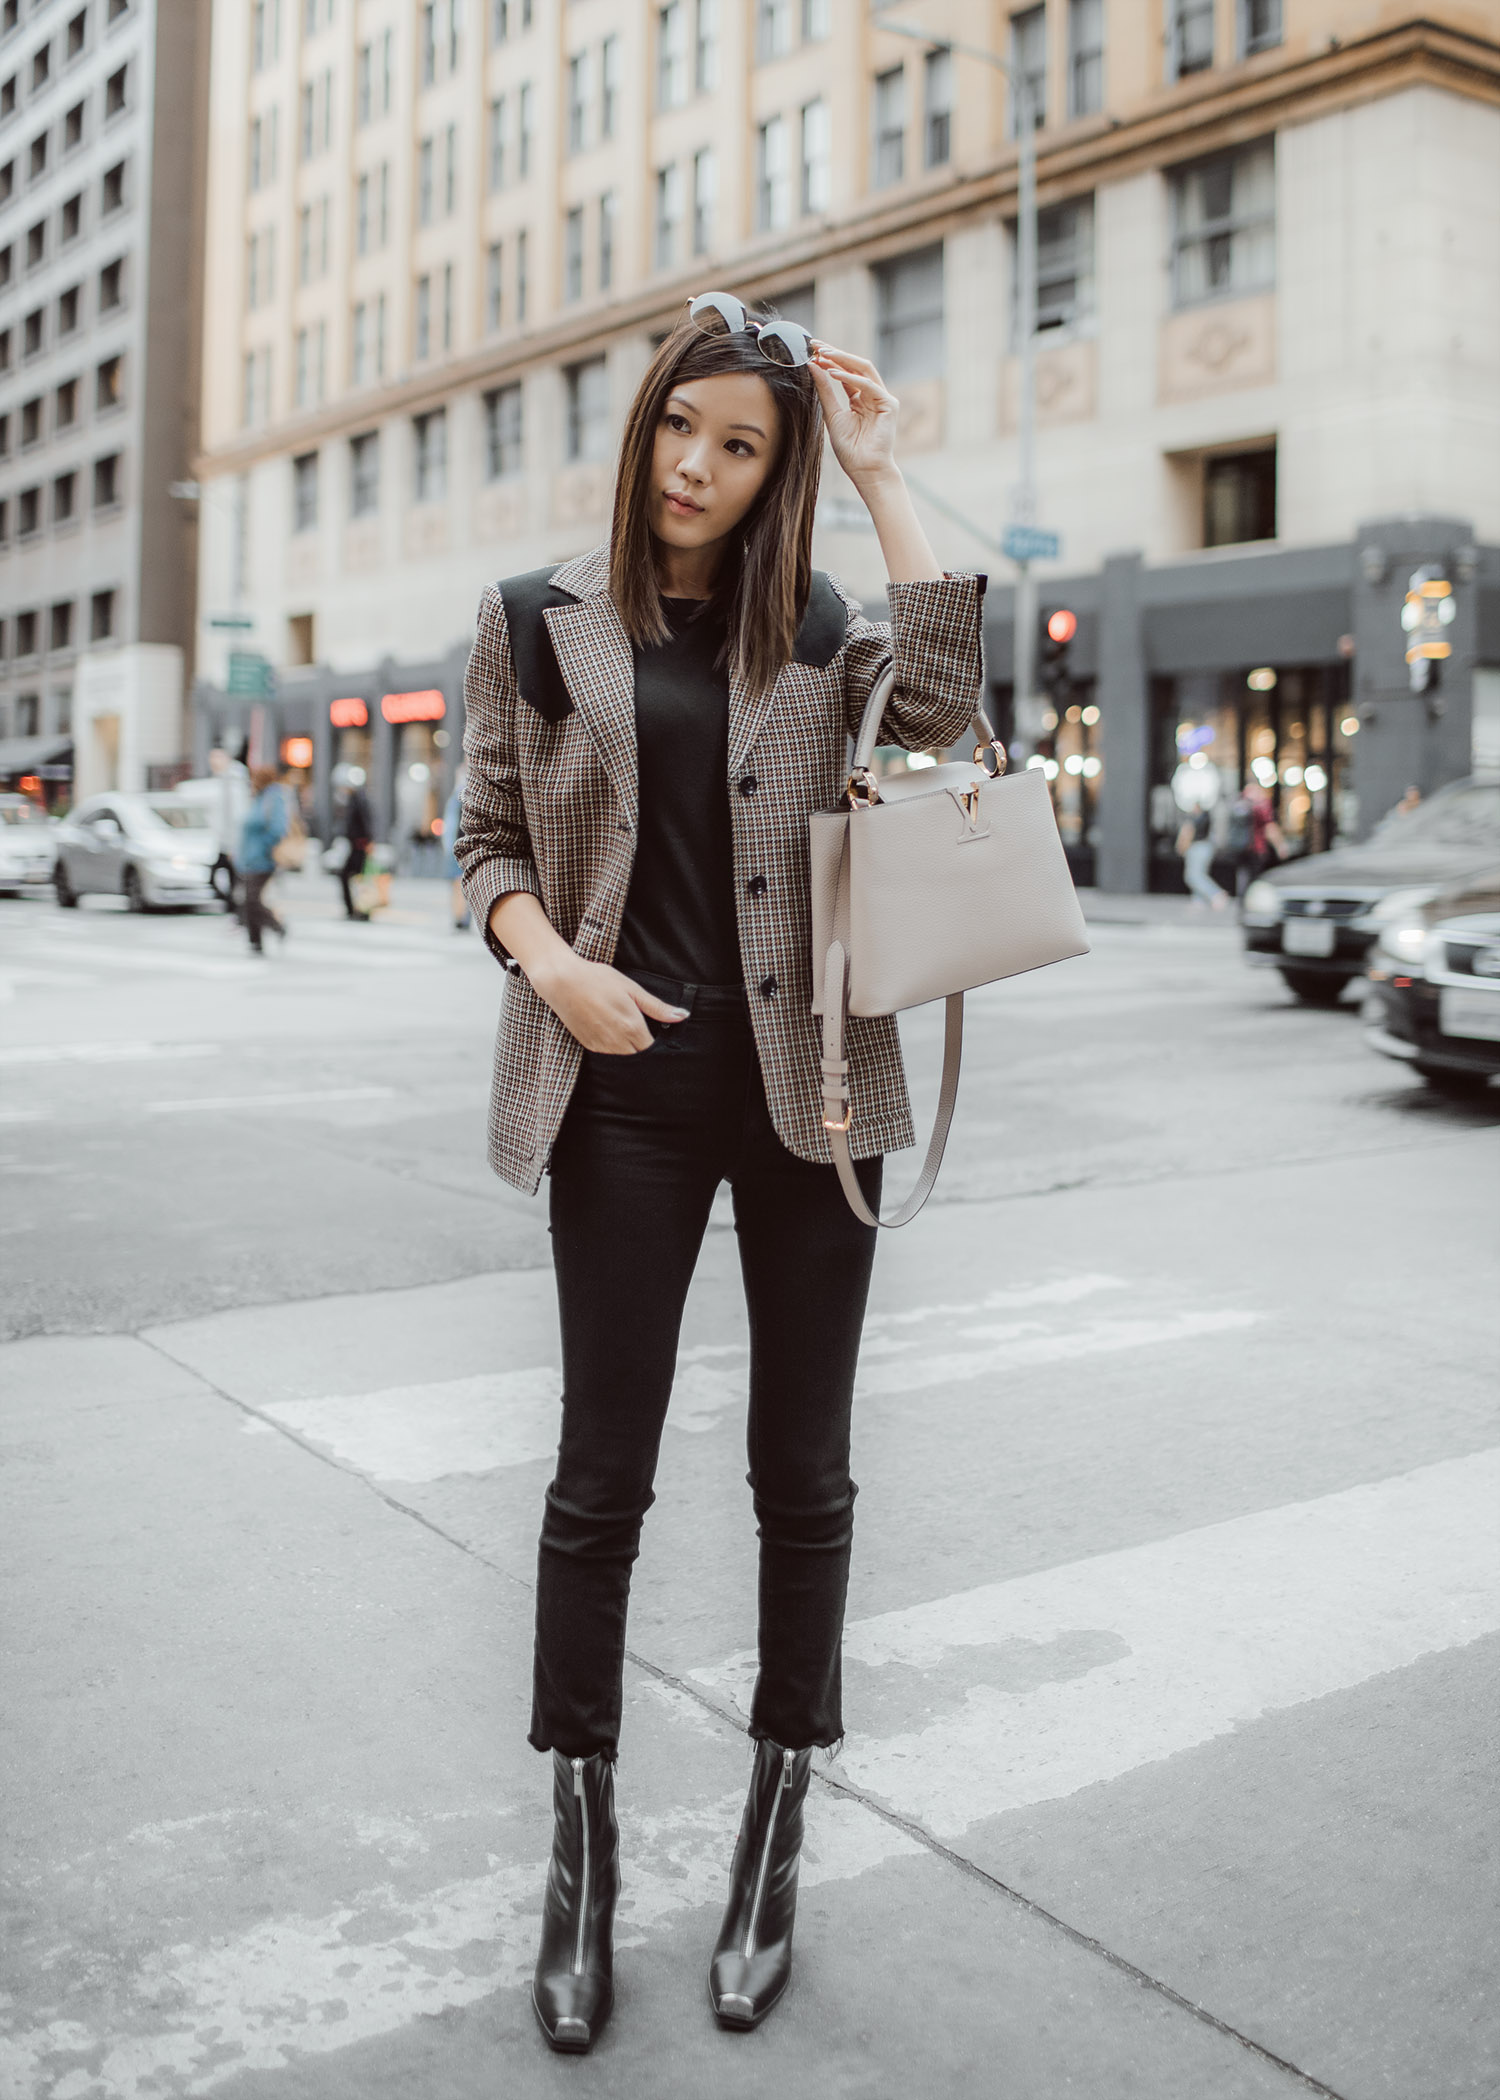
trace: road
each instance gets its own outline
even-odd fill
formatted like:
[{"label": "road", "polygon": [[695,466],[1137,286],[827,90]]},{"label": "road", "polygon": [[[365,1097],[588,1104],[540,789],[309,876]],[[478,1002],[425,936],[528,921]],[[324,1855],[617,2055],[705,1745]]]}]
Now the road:
[{"label": "road", "polygon": [[[727,1208],[717,1209],[686,1320],[678,1385],[636,1586],[620,1794],[625,1870],[615,2021],[586,2064],[549,2057],[525,2002],[548,1840],[546,1768],[525,1745],[534,1539],[556,1426],[558,1352],[543,1208],[494,1182],[482,1161],[483,1104],[501,977],[476,940],[450,931],[438,884],[404,884],[384,922],[343,924],[322,878],[292,884],[286,946],[252,962],[227,922],[0,901],[0,1547],[6,1848],[0,2090],[7,2100],[329,2100],[826,2095],[1466,2100],[1500,2090],[1493,1727],[1500,1648],[1495,1252],[1500,1096],[1455,1106],[1363,1047],[1355,1011],[1305,1011],[1240,961],[1232,930],[1167,902],[1100,900],[1089,957],[977,996],[950,1166],[923,1219],[881,1246],[856,1408],[858,1515],[843,1754],[813,1785],[793,1990],[754,2036],[715,2031],[703,1980],[745,1780],[755,1552],[742,1442],[746,1334]],[[936,1080],[934,1022],[910,1028],[913,1066]]]}]

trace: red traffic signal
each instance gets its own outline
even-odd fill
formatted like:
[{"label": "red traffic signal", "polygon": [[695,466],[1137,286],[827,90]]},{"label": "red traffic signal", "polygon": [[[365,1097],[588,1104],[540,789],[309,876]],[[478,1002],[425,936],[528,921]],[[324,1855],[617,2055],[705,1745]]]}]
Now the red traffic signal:
[{"label": "red traffic signal", "polygon": [[1073,639],[1077,631],[1078,623],[1076,614],[1067,609],[1058,609],[1051,614],[1046,623],[1046,630],[1049,637],[1054,643],[1065,645]]}]

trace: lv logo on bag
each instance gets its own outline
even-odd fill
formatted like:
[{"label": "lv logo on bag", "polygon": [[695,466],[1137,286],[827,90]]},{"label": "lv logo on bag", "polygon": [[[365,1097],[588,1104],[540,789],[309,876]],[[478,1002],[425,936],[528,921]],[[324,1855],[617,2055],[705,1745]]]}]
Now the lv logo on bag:
[{"label": "lv logo on bag", "polygon": [[975,781],[962,790],[951,787],[948,791],[960,811],[963,821],[958,840],[959,844],[982,840],[990,836],[991,826],[987,820],[981,824],[979,817],[979,798],[982,783]]}]

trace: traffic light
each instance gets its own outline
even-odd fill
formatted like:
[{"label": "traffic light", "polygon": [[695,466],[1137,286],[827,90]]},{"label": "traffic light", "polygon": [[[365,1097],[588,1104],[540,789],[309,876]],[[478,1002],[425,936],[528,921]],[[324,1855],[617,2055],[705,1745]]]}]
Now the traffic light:
[{"label": "traffic light", "polygon": [[1043,616],[1039,655],[1039,679],[1042,689],[1061,713],[1073,686],[1073,675],[1070,664],[1070,649],[1078,628],[1077,614],[1066,608],[1058,608]]}]

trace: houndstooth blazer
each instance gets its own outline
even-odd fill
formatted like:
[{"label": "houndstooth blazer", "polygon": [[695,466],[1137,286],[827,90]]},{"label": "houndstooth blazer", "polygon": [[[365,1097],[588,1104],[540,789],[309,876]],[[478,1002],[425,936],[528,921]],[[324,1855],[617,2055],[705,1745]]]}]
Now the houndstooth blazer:
[{"label": "houndstooth blazer", "polygon": [[[638,808],[633,649],[608,588],[608,543],[552,569],[544,619],[558,671],[511,641],[501,586],[484,590],[465,684],[467,780],[456,850],[471,911],[508,974],[496,1045],[488,1134],[490,1164],[499,1176],[529,1194],[538,1189],[580,1069],[583,1051],[488,930],[491,906],[513,890],[536,894],[558,932],[586,959],[612,962],[632,874]],[[770,1113],[780,1138],[798,1157],[827,1163],[816,1024],[812,1016],[808,814],[836,807],[846,782],[848,745],[873,682],[894,656],[897,679],[880,738],[909,748],[946,747],[960,738],[982,694],[981,608],[986,578],[970,571],[888,585],[892,622],[872,623],[842,584],[817,571],[795,654],[769,690],[757,695],[730,672],[728,778],[743,973]],[[857,1158],[902,1148],[915,1142],[895,1022],[880,1017],[849,1022],[851,1149]],[[518,657],[534,690],[522,694]]]}]

